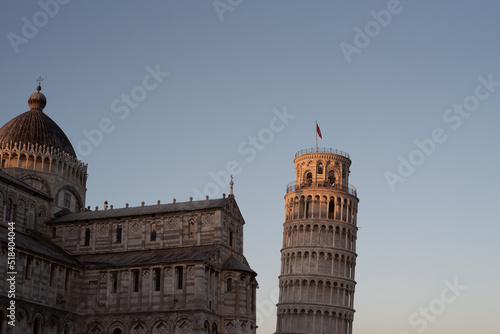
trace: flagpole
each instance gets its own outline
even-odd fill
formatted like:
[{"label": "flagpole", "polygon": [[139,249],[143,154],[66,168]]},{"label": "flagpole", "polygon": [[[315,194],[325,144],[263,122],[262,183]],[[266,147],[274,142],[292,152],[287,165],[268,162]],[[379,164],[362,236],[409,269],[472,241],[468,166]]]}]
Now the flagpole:
[{"label": "flagpole", "polygon": [[316,122],[316,126],[315,130],[316,136],[316,152],[318,152],[318,133],[317,129],[318,125],[317,124],[317,120]]}]

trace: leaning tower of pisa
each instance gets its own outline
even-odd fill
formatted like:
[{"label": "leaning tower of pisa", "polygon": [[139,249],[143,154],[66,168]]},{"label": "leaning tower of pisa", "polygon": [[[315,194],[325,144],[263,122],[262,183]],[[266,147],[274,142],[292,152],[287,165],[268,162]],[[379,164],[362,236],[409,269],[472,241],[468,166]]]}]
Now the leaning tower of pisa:
[{"label": "leaning tower of pisa", "polygon": [[280,292],[277,313],[277,327],[276,334],[288,333],[351,334],[354,313],[353,302],[355,287],[355,275],[358,196],[355,188],[349,184],[349,178],[351,161],[348,154],[338,150],[326,148],[313,148],[297,152],[294,160],[296,177],[294,182],[288,184],[285,197],[285,216],[281,262],[281,273],[279,277]]}]

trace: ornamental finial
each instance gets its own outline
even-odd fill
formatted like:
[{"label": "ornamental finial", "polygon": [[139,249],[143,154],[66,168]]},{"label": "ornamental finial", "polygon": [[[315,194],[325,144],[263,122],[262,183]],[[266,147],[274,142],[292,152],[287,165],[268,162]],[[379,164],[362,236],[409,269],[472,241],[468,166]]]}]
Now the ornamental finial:
[{"label": "ornamental finial", "polygon": [[230,196],[234,195],[233,194],[233,188],[234,184],[233,179],[233,175],[231,175],[230,188]]},{"label": "ornamental finial", "polygon": [[38,84],[37,88],[36,88],[39,93],[41,89],[41,83],[44,81],[42,77],[40,76],[36,81]]}]

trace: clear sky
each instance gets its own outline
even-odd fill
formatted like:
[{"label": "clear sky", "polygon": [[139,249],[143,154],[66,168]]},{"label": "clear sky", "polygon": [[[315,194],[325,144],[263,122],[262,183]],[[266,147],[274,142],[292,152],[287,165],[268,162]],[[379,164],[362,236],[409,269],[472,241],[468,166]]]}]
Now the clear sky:
[{"label": "clear sky", "polygon": [[500,179],[497,174],[500,114],[500,3],[496,1],[465,1],[395,0],[347,1],[237,0],[205,1],[61,1],[57,7],[43,1],[1,1],[0,6],[0,91],[2,124],[28,109],[27,100],[36,87],[35,79],[43,75],[42,90],[48,101],[45,111],[66,132],[81,159],[89,164],[87,205],[102,207],[105,200],[116,207],[183,200],[208,194],[213,198],[229,192],[227,168],[234,174],[235,196],[245,219],[245,255],[258,274],[259,334],[275,332],[275,291],[278,287],[285,187],[294,177],[293,156],[298,150],[315,146],[315,119],[324,134],[318,145],[344,150],[352,156],[351,183],[358,188],[359,205],[354,334],[474,333],[498,334],[500,289],[499,221]]}]

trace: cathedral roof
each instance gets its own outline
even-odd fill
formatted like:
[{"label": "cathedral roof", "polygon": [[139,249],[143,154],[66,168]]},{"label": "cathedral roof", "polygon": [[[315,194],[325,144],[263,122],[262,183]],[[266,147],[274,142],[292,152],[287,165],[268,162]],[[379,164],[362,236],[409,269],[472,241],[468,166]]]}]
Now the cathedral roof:
[{"label": "cathedral roof", "polygon": [[223,270],[234,271],[240,271],[249,272],[254,274],[257,275],[257,273],[251,269],[248,265],[242,262],[237,259],[232,255],[226,260],[222,267]]},{"label": "cathedral roof", "polygon": [[96,254],[89,254],[77,256],[78,260],[86,265],[93,265],[97,267],[135,266],[148,265],[183,262],[193,262],[206,261],[219,250],[221,246],[197,246],[195,247],[186,247],[146,250],[129,251],[123,252]]},{"label": "cathedral roof", "polygon": [[0,182],[15,186],[15,187],[23,190],[24,191],[36,196],[45,198],[46,199],[51,200],[52,198],[50,197],[45,193],[39,190],[34,188],[29,185],[10,175],[0,170]]},{"label": "cathedral roof", "polygon": [[54,220],[52,222],[56,223],[103,219],[110,219],[122,217],[138,216],[155,214],[181,212],[187,212],[208,209],[222,208],[229,202],[233,200],[231,196],[226,198],[205,200],[163,204],[135,207],[113,209],[72,213]]},{"label": "cathedral roof", "polygon": [[77,157],[72,145],[68,138],[58,125],[48,116],[42,111],[46,104],[46,99],[44,95],[40,93],[41,87],[37,87],[38,92],[33,93],[28,100],[30,110],[16,117],[4,125],[0,130],[0,143],[9,143],[21,145],[26,145],[31,144],[63,151],[73,157]]},{"label": "cathedral roof", "polygon": [[[37,233],[33,231],[27,234],[25,234],[16,230],[15,240],[16,248],[25,250],[72,265],[81,265],[78,261],[59,247]],[[8,242],[8,231],[6,227],[0,225],[0,242],[7,244]]]}]

